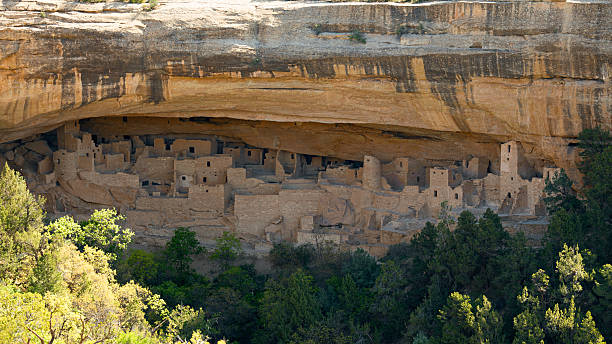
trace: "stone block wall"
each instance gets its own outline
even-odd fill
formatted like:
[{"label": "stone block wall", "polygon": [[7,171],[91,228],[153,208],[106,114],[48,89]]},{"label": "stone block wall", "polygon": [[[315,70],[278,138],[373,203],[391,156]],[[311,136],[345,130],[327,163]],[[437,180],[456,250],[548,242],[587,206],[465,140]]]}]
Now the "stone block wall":
[{"label": "stone block wall", "polygon": [[302,216],[314,216],[320,214],[320,210],[321,190],[281,190],[278,195],[280,213],[283,218],[283,239],[290,239],[299,227],[299,221]]},{"label": "stone block wall", "polygon": [[235,194],[234,213],[237,219],[237,233],[248,234],[260,237],[264,236],[266,227],[281,216],[280,212],[279,195],[245,195]]},{"label": "stone block wall", "polygon": [[207,140],[181,139],[176,139],[171,145],[170,149],[173,153],[178,154],[183,154],[187,156],[199,157],[202,156],[208,156],[214,153],[211,141]]},{"label": "stone block wall", "polygon": [[374,191],[380,190],[382,186],[381,180],[382,176],[381,163],[376,157],[364,155],[363,178],[362,176],[363,188]]},{"label": "stone block wall", "polygon": [[226,187],[223,183],[223,185],[210,186],[206,185],[192,185],[189,189],[188,199],[190,200],[189,206],[193,209],[200,211],[209,210],[215,211],[219,213],[223,213],[226,205],[227,196],[226,191]]},{"label": "stone block wall", "polygon": [[62,178],[68,180],[76,178],[78,165],[77,156],[77,152],[69,152],[65,150],[59,150],[53,153],[54,169],[58,178]]}]

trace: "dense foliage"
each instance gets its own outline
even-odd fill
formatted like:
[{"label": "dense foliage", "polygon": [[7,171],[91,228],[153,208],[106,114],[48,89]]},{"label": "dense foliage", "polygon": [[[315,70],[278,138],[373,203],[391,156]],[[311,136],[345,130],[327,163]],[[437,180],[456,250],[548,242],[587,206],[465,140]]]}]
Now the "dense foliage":
[{"label": "dense foliage", "polygon": [[[116,278],[117,257],[123,256],[132,236],[132,232],[119,225],[122,218],[113,210],[96,210],[88,220],[79,224],[70,217],[62,217],[44,226],[43,198],[34,197],[28,190],[24,179],[5,164],[0,177],[0,343],[143,343],[205,343],[208,337],[202,333],[213,333],[212,321],[204,311],[184,305],[169,308],[164,300],[147,288],[132,281],[119,283]],[[146,279],[155,264],[153,258],[150,265],[143,264],[134,267],[135,280]]]},{"label": "dense foliage", "polygon": [[[528,246],[523,234],[510,234],[502,228],[500,217],[490,210],[478,217],[467,211],[454,220],[445,206],[437,223],[429,223],[408,242],[392,246],[384,258],[377,260],[361,249],[348,253],[331,244],[309,245],[276,244],[270,253],[268,274],[257,273],[253,265],[241,265],[243,254],[239,239],[227,232],[219,236],[215,250],[205,251],[191,230],[178,227],[163,251],[125,250],[133,234],[119,225],[121,218],[112,210],[97,211],[83,224],[64,216],[44,226],[42,207],[44,200],[31,196],[19,174],[7,168],[3,171],[0,210],[0,278],[0,342],[74,342],[143,343],[204,342],[207,336],[216,340],[227,338],[233,343],[600,343],[612,336],[612,209],[609,201],[612,189],[612,140],[606,131],[595,129],[580,134],[582,185],[578,193],[564,171],[547,181],[545,202],[551,217],[548,230],[540,247]],[[205,278],[193,269],[194,257],[215,267],[215,273]]]}]

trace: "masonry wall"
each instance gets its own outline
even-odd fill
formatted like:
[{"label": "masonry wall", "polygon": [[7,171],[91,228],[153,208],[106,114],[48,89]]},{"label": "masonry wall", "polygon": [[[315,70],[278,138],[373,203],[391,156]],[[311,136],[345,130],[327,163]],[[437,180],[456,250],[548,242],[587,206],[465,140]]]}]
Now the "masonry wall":
[{"label": "masonry wall", "polygon": [[[69,163],[58,163],[59,187],[67,191],[57,197],[68,206],[83,201],[93,204],[115,206],[131,213],[142,232],[154,227],[154,235],[171,226],[189,226],[209,235],[224,228],[238,231],[241,238],[253,241],[265,246],[280,240],[296,240],[306,242],[324,237],[346,244],[346,233],[369,245],[387,245],[406,238],[405,233],[419,230],[425,221],[437,216],[440,204],[445,201],[455,209],[467,207],[502,207],[510,215],[539,214],[543,208],[541,200],[544,181],[555,169],[543,169],[543,179],[538,175],[528,180],[520,177],[520,143],[510,142],[500,146],[500,160],[493,162],[501,175],[487,174],[488,160],[475,157],[463,162],[416,160],[409,158],[398,158],[383,165],[374,156],[364,156],[363,168],[352,168],[341,159],[303,155],[286,151],[268,152],[262,166],[263,150],[232,142],[223,148],[224,154],[209,155],[218,148],[208,140],[192,140],[143,136],[149,147],[138,136],[106,135],[96,147],[91,134],[63,129],[64,145],[76,150],[76,163],[72,169]],[[55,161],[38,156],[36,163],[43,180],[50,181],[38,189],[49,190],[55,186]],[[318,230],[339,224],[345,227],[340,231],[321,235]],[[107,153],[101,154],[103,165],[91,153],[96,150]],[[103,172],[117,171],[127,167],[133,174]],[[70,155],[57,155],[70,162]],[[306,217],[309,226],[299,224]],[[128,165],[131,159],[136,161],[134,165]],[[322,166],[328,162],[327,170]],[[441,165],[445,167],[424,167]]]},{"label": "masonry wall", "polygon": [[59,150],[53,153],[54,169],[57,177],[62,179],[68,180],[76,178],[77,174],[78,161],[77,160],[77,152],[69,152],[65,150]]},{"label": "masonry wall", "polygon": [[245,150],[244,148],[244,163],[246,164],[261,165],[263,161],[263,150],[259,149],[250,148],[246,148]]},{"label": "masonry wall", "polygon": [[372,156],[364,156],[363,177],[363,187],[366,189],[375,191],[380,190],[382,186],[381,181],[382,174],[380,161],[376,158]]},{"label": "masonry wall", "polygon": [[428,168],[429,186],[427,191],[428,195],[428,203],[430,208],[435,210],[439,209],[442,202],[448,202],[451,198],[450,194],[449,179],[449,170],[442,168],[434,168]]},{"label": "masonry wall", "polygon": [[474,157],[468,160],[464,160],[462,163],[463,174],[464,178],[469,179],[476,179],[483,178],[486,176],[488,164],[488,160],[483,158]]},{"label": "masonry wall", "polygon": [[208,168],[215,168],[221,170],[227,170],[228,168],[232,168],[233,163],[231,155],[213,155],[215,156],[200,157],[196,159],[196,167],[198,170]]},{"label": "masonry wall", "polygon": [[95,169],[94,159],[92,155],[89,154],[91,153],[86,153],[86,155],[82,156],[78,156],[78,169],[81,171],[94,171]]},{"label": "masonry wall", "polygon": [[168,157],[149,158],[145,157],[140,157],[136,162],[133,167],[134,172],[140,176],[142,180],[148,180],[169,183],[174,183],[174,158]]},{"label": "masonry wall", "polygon": [[82,179],[98,185],[104,186],[108,186],[128,188],[134,188],[136,189],[140,187],[138,175],[123,173],[122,172],[110,174],[99,173],[92,171],[80,171],[78,175]]},{"label": "masonry wall", "polygon": [[494,208],[494,209],[500,206],[504,199],[500,199],[500,176],[489,173],[482,181],[482,194],[481,198],[484,199],[484,206],[488,206]]},{"label": "masonry wall", "polygon": [[279,195],[245,195],[235,194],[234,213],[237,219],[237,232],[243,234],[248,234],[260,237],[264,236],[266,227],[281,216],[280,210],[279,199]]},{"label": "masonry wall", "polygon": [[264,164],[264,170],[271,172],[275,172],[276,168],[277,152],[267,152],[264,157],[264,161],[263,166]]},{"label": "masonry wall", "polygon": [[195,185],[190,187],[188,197],[190,201],[190,208],[201,211],[207,211],[211,210],[222,214],[224,211],[226,203],[226,186],[224,185],[211,186],[203,185]]},{"label": "masonry wall", "polygon": [[243,148],[241,147],[224,147],[223,149],[223,153],[224,155],[228,155],[232,157],[234,163],[234,167],[238,164],[244,164],[243,153]]},{"label": "masonry wall", "polygon": [[197,157],[202,156],[207,156],[213,154],[212,145],[209,140],[195,140],[181,139],[177,139],[172,143],[171,147],[171,151],[176,154],[184,154],[184,155]]},{"label": "masonry wall", "polygon": [[196,161],[192,159],[186,159],[182,160],[175,160],[174,163],[174,167],[177,177],[184,175],[194,176],[196,173]]},{"label": "masonry wall", "polygon": [[193,218],[189,207],[190,200],[186,198],[148,197],[140,197],[136,199],[135,208],[137,210],[146,212],[145,217],[149,217],[150,220],[145,219],[145,221],[155,220],[152,224],[159,227],[168,226],[175,228],[177,223],[189,221]]},{"label": "masonry wall", "polygon": [[64,148],[69,151],[77,152],[81,151],[81,139],[75,137],[71,134],[67,134],[64,139],[65,145],[64,143]]},{"label": "masonry wall", "polygon": [[254,178],[246,178],[246,168],[231,168],[227,170],[227,182],[232,188],[237,189],[241,189],[248,190],[256,187],[264,182],[258,179]]},{"label": "masonry wall", "polygon": [[358,169],[352,169],[347,165],[343,165],[336,167],[329,167],[323,172],[322,172],[320,176],[332,182],[337,183],[348,185],[351,185],[355,183],[358,177]]},{"label": "masonry wall", "polygon": [[301,190],[281,190],[278,196],[280,212],[283,217],[283,225],[284,229],[283,234],[283,239],[294,239],[299,226],[300,217],[308,215],[314,216],[319,214],[319,207],[321,196],[321,190]]},{"label": "masonry wall", "polygon": [[505,173],[514,175],[518,174],[518,152],[519,152],[517,143],[515,141],[511,141],[500,145],[500,170],[501,174]]},{"label": "masonry wall", "polygon": [[104,154],[105,162],[105,168],[108,170],[118,170],[123,169],[125,161],[124,156],[123,154]]},{"label": "masonry wall", "polygon": [[130,141],[125,140],[125,141],[112,142],[111,145],[111,152],[114,153],[119,154],[123,154],[124,160],[126,162],[130,162],[131,160],[131,152],[132,146]]},{"label": "masonry wall", "polygon": [[62,149],[66,149],[66,138],[70,138],[74,135],[78,135],[80,132],[80,126],[78,121],[68,121],[62,126],[57,129],[58,144],[58,148]]}]

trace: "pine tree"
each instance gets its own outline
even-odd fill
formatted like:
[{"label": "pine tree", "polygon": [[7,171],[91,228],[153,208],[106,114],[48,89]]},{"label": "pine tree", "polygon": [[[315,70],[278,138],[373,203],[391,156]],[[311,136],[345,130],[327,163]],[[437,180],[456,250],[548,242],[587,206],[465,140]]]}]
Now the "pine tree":
[{"label": "pine tree", "polygon": [[24,178],[6,164],[0,175],[0,279],[22,286],[26,285],[37,258],[42,255],[41,249],[43,222],[43,206],[46,200],[42,197],[36,197],[29,192]]}]

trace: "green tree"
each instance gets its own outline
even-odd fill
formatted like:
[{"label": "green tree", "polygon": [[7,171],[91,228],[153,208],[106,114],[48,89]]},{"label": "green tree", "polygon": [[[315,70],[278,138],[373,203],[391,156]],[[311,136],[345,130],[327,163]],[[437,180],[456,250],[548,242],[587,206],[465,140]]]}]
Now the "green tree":
[{"label": "green tree", "polygon": [[543,200],[547,208],[548,213],[552,214],[562,209],[566,211],[579,211],[583,208],[583,204],[578,198],[573,188],[573,182],[567,175],[563,169],[559,172],[556,172],[552,178],[547,178],[545,181],[545,185],[544,192],[545,196]]},{"label": "green tree", "polygon": [[564,244],[573,245],[582,244],[584,240],[585,236],[588,231],[588,226],[585,222],[585,218],[582,214],[562,209],[560,209],[551,216],[549,225],[543,239],[543,249],[541,253],[541,259],[547,271],[551,271],[554,267],[557,257],[558,252],[562,250]]},{"label": "green tree", "polygon": [[57,256],[54,251],[50,250],[42,255],[37,261],[29,280],[28,291],[35,292],[43,295],[47,292],[59,292],[62,287],[62,274],[57,268],[58,263],[57,260]]},{"label": "green tree", "polygon": [[321,343],[340,344],[367,343],[372,343],[371,338],[367,335],[367,330],[357,329],[353,331],[344,329],[336,323],[336,319],[332,318],[327,318],[306,328],[301,328],[293,334],[290,343],[293,344],[317,344]]},{"label": "green tree", "polygon": [[123,216],[117,214],[116,209],[102,209],[94,211],[88,220],[79,224],[75,222],[73,218],[69,216],[65,216],[52,222],[47,228],[48,232],[54,237],[69,240],[81,250],[86,246],[93,247],[101,250],[108,254],[111,261],[115,260],[127,246],[131,241],[133,233],[130,229],[124,228],[116,222],[124,220]]},{"label": "green tree", "polygon": [[600,263],[609,263],[612,259],[612,206],[610,194],[612,194],[612,136],[609,131],[598,128],[587,129],[580,133],[578,146],[582,160],[579,164],[579,168],[583,175],[584,187],[582,193],[586,199],[588,207],[586,212],[582,215],[588,225],[583,240],[580,244],[594,252]]},{"label": "green tree", "polygon": [[[56,294],[48,293],[43,295],[36,293],[22,293],[9,286],[0,286],[0,333],[0,343],[28,343],[35,342],[43,344],[50,344],[54,342],[77,342],[78,335],[85,330],[85,326],[78,323],[79,318],[77,314],[72,311],[71,302],[68,294]],[[86,322],[87,327],[93,325]]]},{"label": "green tree", "polygon": [[368,323],[370,315],[369,311],[372,301],[372,296],[370,290],[367,288],[359,287],[350,274],[346,274],[342,278],[335,276],[331,278],[327,281],[327,285],[333,289],[333,294],[335,297],[333,304],[330,308],[329,312],[340,311],[345,319],[361,324]]},{"label": "green tree", "polygon": [[172,267],[180,274],[185,274],[191,272],[190,264],[193,260],[191,256],[203,253],[204,249],[196,238],[195,236],[195,232],[191,231],[188,228],[180,227],[175,230],[174,235],[170,241],[166,244],[165,255]]},{"label": "green tree", "polygon": [[612,338],[612,312],[609,310],[612,310],[612,265],[606,264],[597,271],[594,278],[594,284],[592,290],[594,300],[590,303],[590,308],[597,323],[602,324],[607,324],[607,326],[602,327],[602,332],[606,338]]},{"label": "green tree", "polygon": [[538,315],[528,310],[526,310],[519,314],[514,318],[515,337],[513,343],[518,344],[543,344],[545,335],[544,331],[541,327],[541,322]]},{"label": "green tree", "polygon": [[583,318],[578,320],[579,322],[575,331],[573,341],[575,343],[603,344],[605,344],[604,338],[598,330],[595,325],[595,323],[589,311],[588,310]]},{"label": "green tree", "polygon": [[[398,264],[409,288],[409,292],[406,293],[406,310],[411,311],[422,305],[417,314],[411,316],[410,326],[412,329],[408,331],[407,336],[411,337],[420,333],[425,337],[423,332],[427,332],[423,325],[427,324],[431,324],[431,320],[437,315],[438,305],[432,305],[432,298],[425,300],[431,288],[432,296],[441,284],[433,283],[432,278],[439,282],[439,276],[435,276],[434,271],[430,265],[433,261],[439,245],[443,236],[450,235],[447,224],[442,221],[437,225],[427,222],[424,228],[412,238],[409,243],[401,243],[390,247],[388,252],[382,259],[383,262],[393,261]],[[440,305],[446,300],[444,295],[439,301]],[[446,296],[446,290],[442,293]],[[431,311],[428,309],[431,305]]]},{"label": "green tree", "polygon": [[235,290],[240,293],[241,296],[253,301],[257,286],[255,279],[255,271],[248,268],[251,267],[247,265],[242,267],[231,267],[219,274],[214,282],[214,288],[230,288]]},{"label": "green tree", "polygon": [[227,231],[224,231],[220,237],[216,239],[216,247],[210,256],[210,259],[220,261],[223,269],[227,269],[232,262],[238,258],[242,251],[240,240],[236,238],[234,234]]},{"label": "green tree", "polygon": [[240,343],[248,343],[257,327],[257,307],[253,304],[237,290],[226,287],[222,287],[212,291],[206,300],[206,308],[208,312],[217,316],[216,326],[221,336],[231,339]]},{"label": "green tree", "polygon": [[155,254],[143,250],[135,249],[128,252],[127,256],[124,256],[118,265],[117,269],[118,277],[122,282],[126,282],[133,280],[143,285],[152,285],[157,280],[160,264],[156,259]]},{"label": "green tree", "polygon": [[370,307],[370,312],[373,316],[373,321],[381,332],[384,339],[390,341],[400,337],[408,322],[407,301],[410,290],[410,286],[399,266],[393,261],[389,261],[382,264],[380,273],[372,290],[373,296],[373,301]]},{"label": "green tree", "polygon": [[35,197],[29,191],[23,177],[5,164],[0,176],[0,279],[22,286],[26,284],[38,257],[42,255],[44,247],[41,248],[43,223],[43,207],[46,200],[42,197]]},{"label": "green tree", "polygon": [[[188,338],[193,338],[193,336],[199,337],[198,334],[203,332],[207,334],[214,335],[216,332],[215,323],[215,319],[208,316],[204,310],[200,309],[194,309],[189,306],[177,305],[168,315],[165,319],[167,325],[164,331],[162,331],[162,337],[165,337],[167,342],[174,343],[186,343]],[[200,344],[201,342],[196,343]]]},{"label": "green tree", "polygon": [[375,283],[376,279],[380,273],[380,266],[374,257],[373,257],[364,250],[359,247],[356,251],[351,252],[341,269],[341,275],[350,275],[358,288],[371,288]]},{"label": "green tree", "polygon": [[578,164],[579,169],[583,176],[583,186],[576,197],[571,181],[563,171],[547,183],[545,190],[546,196],[544,200],[551,215],[551,222],[545,237],[542,258],[548,271],[553,270],[556,257],[556,253],[560,250],[563,243],[570,245],[579,245],[590,250],[600,264],[608,263],[612,258],[612,206],[609,196],[612,192],[612,138],[609,132],[598,128],[584,130],[580,133],[578,145],[581,160]]},{"label": "green tree", "polygon": [[565,244],[563,249],[559,254],[559,258],[556,264],[556,270],[559,276],[560,285],[559,286],[559,291],[561,294],[565,303],[569,303],[570,300],[577,298],[583,290],[582,283],[583,282],[591,277],[589,275],[585,270],[582,257],[577,247],[569,247]]},{"label": "green tree", "polygon": [[469,296],[454,292],[448,297],[447,304],[439,312],[439,318],[442,322],[442,336],[439,341],[442,343],[472,343],[477,344],[492,343],[503,343],[502,326],[501,318],[497,312],[492,309],[492,306],[485,295],[473,302]]},{"label": "green tree", "polygon": [[515,334],[514,343],[603,343],[603,337],[597,329],[594,321],[589,311],[583,312],[576,302],[582,300],[583,284],[591,278],[584,268],[582,257],[577,247],[569,247],[565,244],[563,249],[559,254],[559,258],[556,264],[556,272],[558,276],[558,290],[550,287],[550,278],[542,269],[533,274],[530,288],[525,287],[518,299],[524,310],[514,318]]},{"label": "green tree", "polygon": [[313,261],[315,253],[315,247],[311,244],[305,244],[294,246],[290,243],[286,242],[280,242],[282,243],[275,244],[270,252],[269,256],[272,263],[276,268],[293,270],[300,268],[305,269]]},{"label": "green tree", "polygon": [[259,314],[265,334],[268,339],[278,343],[288,343],[291,339],[292,334],[301,327],[308,328],[320,320],[322,316],[319,303],[316,295],[317,291],[313,284],[313,278],[300,269],[298,269],[285,280],[278,282],[274,280],[269,280],[265,289],[259,310]]},{"label": "green tree", "polygon": [[583,160],[578,165],[583,173],[591,169],[594,157],[608,149],[612,143],[612,137],[609,131],[597,127],[590,129],[584,129],[578,136],[578,147],[581,149],[579,154]]}]

